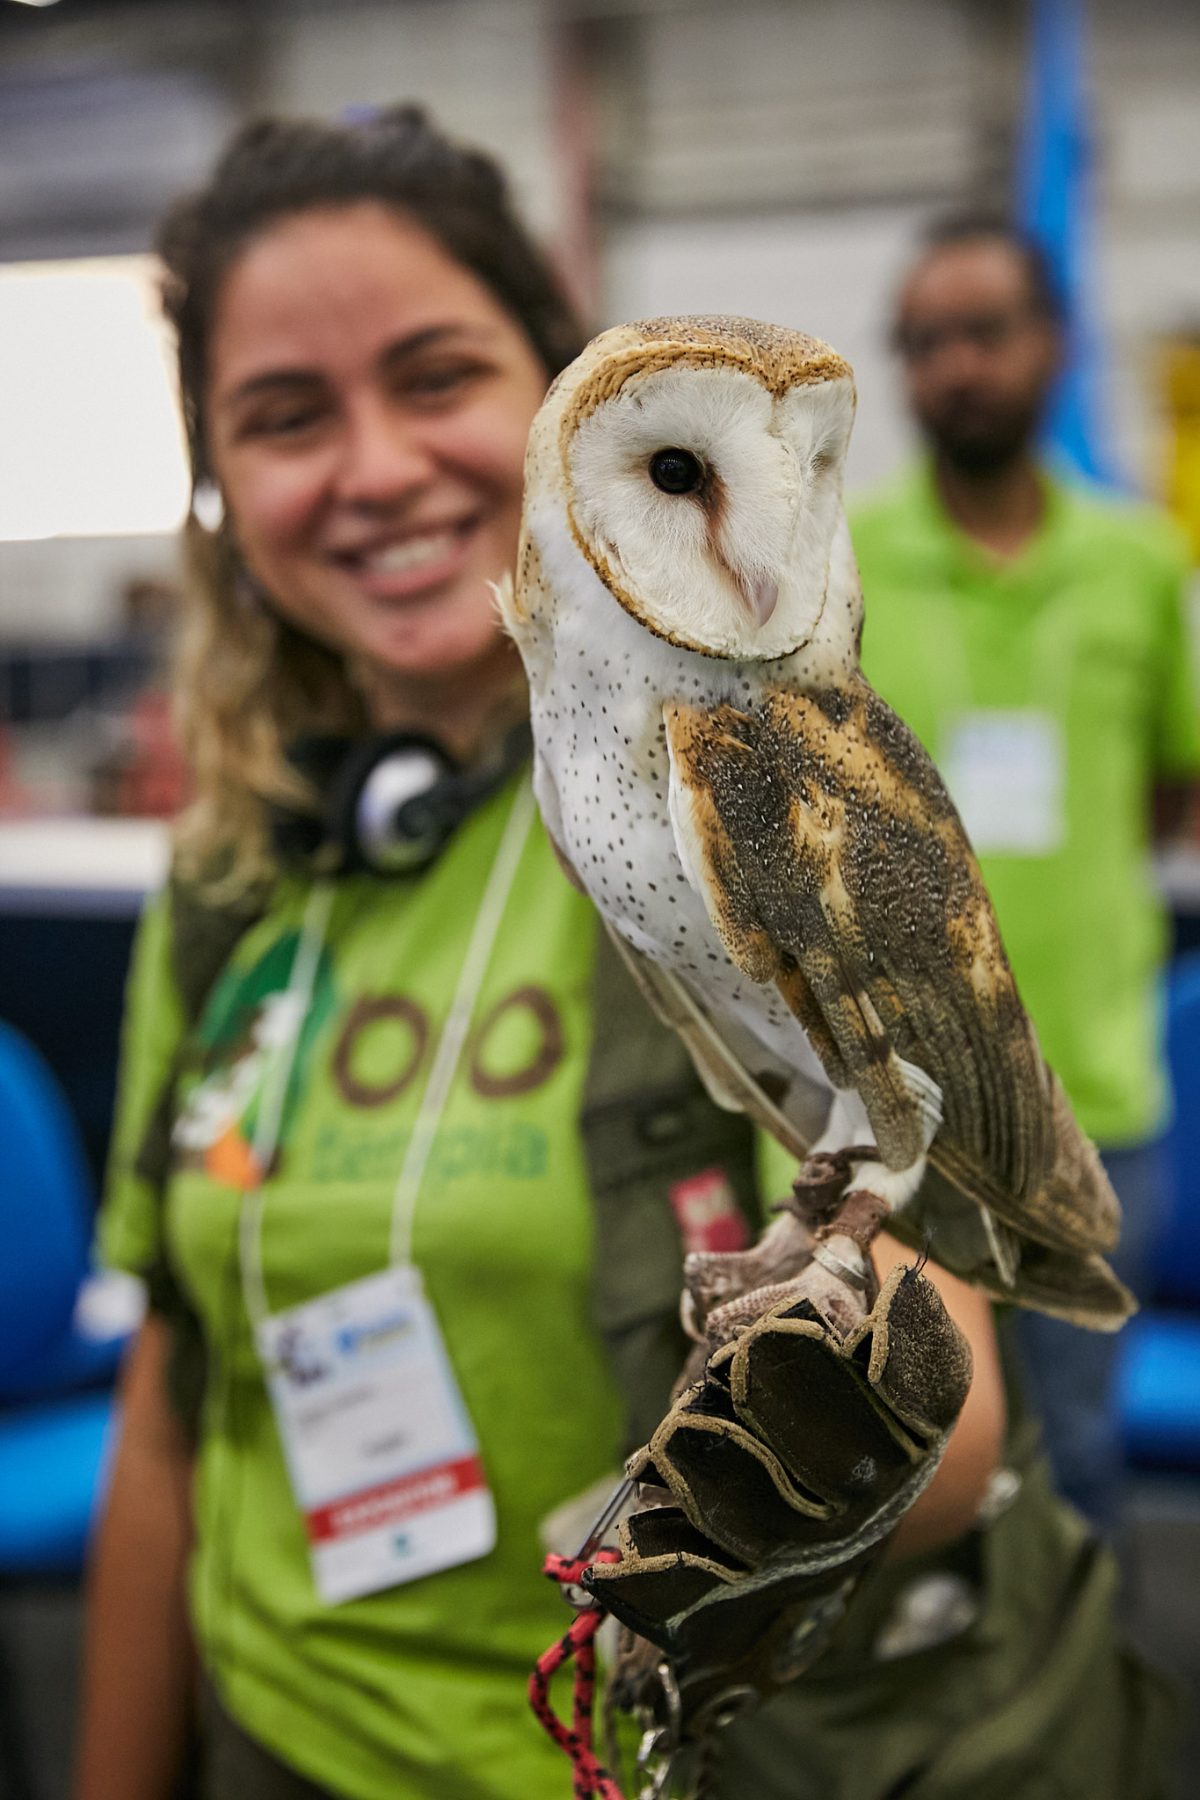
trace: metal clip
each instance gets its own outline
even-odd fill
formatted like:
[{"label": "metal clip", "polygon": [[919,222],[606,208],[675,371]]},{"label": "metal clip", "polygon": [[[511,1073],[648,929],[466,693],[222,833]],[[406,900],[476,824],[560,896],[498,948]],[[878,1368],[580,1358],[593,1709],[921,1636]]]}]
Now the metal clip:
[{"label": "metal clip", "polygon": [[[635,1490],[636,1483],[627,1477],[614,1491],[591,1527],[575,1554],[575,1562],[583,1564],[590,1562],[602,1544],[613,1524],[620,1516]],[[577,1584],[562,1588],[563,1598],[578,1611],[591,1610],[597,1603],[594,1597]]]},{"label": "metal clip", "polygon": [[637,1485],[632,1478],[626,1477],[614,1491],[595,1521],[576,1553],[575,1561],[587,1562],[601,1546],[610,1529],[619,1518],[628,1502],[633,1496]]},{"label": "metal clip", "polygon": [[861,1291],[868,1291],[869,1277],[865,1261],[860,1255],[857,1265],[853,1265],[832,1250],[827,1242],[817,1241],[812,1250],[812,1259],[828,1272]]},{"label": "metal clip", "polygon": [[[636,1800],[660,1800],[667,1792],[679,1753],[682,1717],[682,1705],[678,1685],[669,1663],[663,1661],[657,1668],[666,1717],[660,1721],[651,1717],[643,1733],[636,1760],[636,1774],[648,1777],[638,1791]],[[640,1709],[645,1717],[650,1711],[646,1709]]]}]

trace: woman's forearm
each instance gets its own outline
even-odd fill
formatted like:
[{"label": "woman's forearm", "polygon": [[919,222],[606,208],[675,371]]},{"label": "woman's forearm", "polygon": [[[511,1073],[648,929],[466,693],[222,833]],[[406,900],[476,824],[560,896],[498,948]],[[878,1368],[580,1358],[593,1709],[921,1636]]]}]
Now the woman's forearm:
[{"label": "woman's forearm", "polygon": [[131,1352],[122,1382],[120,1434],[105,1512],[93,1547],[88,1580],[81,1729],[74,1800],[167,1800],[174,1789],[188,1737],[195,1691],[195,1658],[186,1612],[185,1575],[191,1536],[191,1455],[182,1429],[170,1409],[165,1383],[169,1331],[160,1317],[149,1316]]}]

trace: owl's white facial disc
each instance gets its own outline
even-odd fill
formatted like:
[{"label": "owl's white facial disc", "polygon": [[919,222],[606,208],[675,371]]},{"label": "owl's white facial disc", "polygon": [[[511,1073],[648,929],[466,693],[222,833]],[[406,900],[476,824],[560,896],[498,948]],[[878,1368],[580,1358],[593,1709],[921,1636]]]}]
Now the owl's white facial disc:
[{"label": "owl's white facial disc", "polygon": [[741,660],[777,658],[810,641],[825,604],[831,549],[840,511],[841,469],[853,415],[853,386],[848,378],[798,384],[778,398],[751,373],[720,366],[671,366],[629,379],[581,422],[566,446],[573,525],[596,571],[621,604],[651,630],[684,647]]}]

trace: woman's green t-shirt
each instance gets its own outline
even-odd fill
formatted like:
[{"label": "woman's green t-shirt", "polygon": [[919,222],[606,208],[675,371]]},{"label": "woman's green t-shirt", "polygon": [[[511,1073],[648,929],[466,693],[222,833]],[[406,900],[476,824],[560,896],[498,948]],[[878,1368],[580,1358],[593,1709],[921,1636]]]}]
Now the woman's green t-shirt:
[{"label": "woman's green t-shirt", "polygon": [[[210,1371],[198,1462],[191,1602],[204,1660],[226,1707],[257,1740],[313,1780],[361,1800],[558,1797],[565,1767],[529,1714],[524,1687],[532,1662],[567,1622],[557,1590],[540,1578],[539,1521],[616,1465],[621,1411],[587,1309],[592,1218],[577,1123],[587,1059],[595,924],[588,903],[565,882],[539,824],[524,847],[417,1202],[413,1244],[480,1447],[498,1513],[498,1544],[486,1558],[333,1608],[320,1603],[244,1306],[236,1245],[264,1051],[274,1039],[309,889],[299,878],[281,880],[265,915],[246,932],[208,999],[198,1032],[200,1067],[183,1085],[165,1213],[132,1164],[179,1037],[165,905],[153,903],[142,925],[132,977],[114,1166],[102,1222],[102,1245],[112,1264],[145,1269],[164,1248],[210,1342]],[[261,1255],[269,1307],[275,1312],[386,1266],[393,1190],[514,790],[511,784],[469,819],[427,875],[403,879],[348,878],[339,883],[286,1101],[279,1159],[266,1185]]]}]

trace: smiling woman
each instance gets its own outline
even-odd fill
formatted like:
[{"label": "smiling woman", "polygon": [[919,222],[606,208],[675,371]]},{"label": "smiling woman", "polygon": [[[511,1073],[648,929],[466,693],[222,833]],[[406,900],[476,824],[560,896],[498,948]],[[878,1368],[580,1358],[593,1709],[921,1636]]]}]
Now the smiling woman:
[{"label": "smiling woman", "polygon": [[196,776],[195,802],[177,830],[182,868],[197,876],[219,867],[237,886],[270,870],[269,808],[312,803],[284,748],[302,732],[424,731],[467,760],[523,707],[518,663],[496,625],[490,590],[515,555],[525,436],[548,379],[579,349],[579,331],[553,277],[510,211],[501,175],[486,157],[450,145],[407,108],[352,129],[269,121],[246,129],[227,152],[208,190],[177,205],[162,229],[165,310],[178,335],[180,377],[197,500],[186,529],[193,577],[181,683],[181,717]]},{"label": "smiling woman", "polygon": [[506,641],[496,631],[489,587],[510,564],[520,518],[522,453],[527,429],[545,388],[546,372],[525,333],[478,278],[447,254],[428,232],[373,201],[284,219],[249,246],[226,278],[214,320],[209,389],[210,445],[214,475],[228,497],[229,523],[247,566],[287,619],[346,658],[375,727],[443,723],[461,750],[470,750],[483,717],[519,678]]},{"label": "smiling woman", "polygon": [[[162,229],[165,311],[175,331],[193,479],[187,631],[179,694],[195,798],[178,825],[172,887],[146,914],[132,977],[120,1114],[101,1234],[110,1259],[147,1275],[153,1305],[128,1373],[120,1448],[94,1569],[79,1795],[85,1800],[165,1800],[187,1748],[194,1642],[209,1684],[203,1793],[213,1798],[392,1795],[480,1792],[517,1800],[558,1788],[558,1762],[527,1716],[522,1689],[531,1660],[560,1626],[556,1597],[538,1578],[537,1521],[614,1461],[617,1403],[584,1313],[590,1219],[575,1123],[582,1089],[593,937],[586,903],[566,885],[534,822],[523,751],[524,681],[490,593],[516,556],[526,432],[549,381],[580,347],[580,332],[546,264],[515,219],[497,167],[402,108],[356,128],[268,120],[236,138],[204,191],[177,204]],[[324,799],[294,765],[316,732],[326,770],[401,733],[425,739],[424,764],[450,762],[456,824],[431,868],[386,880],[290,858],[274,816]],[[416,1361],[360,1420],[321,1333],[332,1317],[364,1339],[400,1306]],[[539,1390],[554,1420],[578,1406],[579,1428],[527,1436],[512,1429],[514,1405]],[[304,1417],[289,1411],[280,1368],[304,1378]],[[188,1380],[205,1392],[200,1411],[171,1404]],[[424,1281],[404,1274],[408,1238]],[[511,1055],[512,1008],[527,1027]],[[380,1517],[375,1537],[345,1522]]]}]

